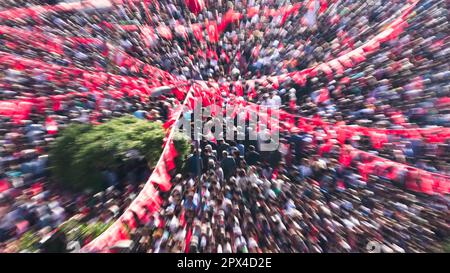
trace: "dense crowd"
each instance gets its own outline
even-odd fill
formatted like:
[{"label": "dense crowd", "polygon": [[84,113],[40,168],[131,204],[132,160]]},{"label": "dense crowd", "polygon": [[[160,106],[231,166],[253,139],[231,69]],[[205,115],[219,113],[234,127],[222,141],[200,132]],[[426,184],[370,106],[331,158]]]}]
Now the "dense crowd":
[{"label": "dense crowd", "polygon": [[[369,242],[379,243],[379,252],[440,252],[439,242],[448,237],[448,227],[445,218],[447,214],[447,203],[444,199],[416,196],[406,193],[382,177],[370,177],[369,183],[363,183],[350,168],[342,168],[332,156],[318,157],[314,148],[307,143],[305,135],[302,139],[286,141],[287,150],[291,149],[295,159],[290,163],[283,162],[283,152],[258,153],[252,145],[237,143],[211,143],[203,142],[202,149],[193,153],[189,158],[185,175],[177,175],[173,181],[175,186],[165,200],[163,208],[153,215],[150,222],[138,228],[134,235],[135,251],[156,253],[173,252],[263,253],[278,252],[322,253],[327,252],[365,252],[371,250],[368,246]],[[296,156],[295,145],[302,146],[298,151],[301,156]],[[201,177],[195,174],[200,167],[203,171]],[[273,179],[273,169],[277,170],[277,178]],[[239,151],[247,147],[242,156]],[[344,181],[341,186],[338,179]]]},{"label": "dense crowd", "polygon": [[[381,44],[379,49],[351,68],[337,66],[332,76],[322,72],[313,77],[306,77],[304,86],[291,79],[280,82],[253,83],[249,80],[269,76],[279,76],[328,62],[371,40],[400,15],[404,7],[412,1],[356,0],[314,1],[264,0],[206,1],[203,9],[194,12],[184,0],[114,2],[111,7],[60,12],[46,12],[36,17],[0,19],[0,57],[9,56],[9,61],[0,62],[0,100],[33,102],[28,111],[11,116],[0,115],[0,252],[20,252],[19,239],[27,232],[43,240],[56,231],[61,224],[74,218],[86,223],[99,222],[110,223],[119,217],[139,192],[150,173],[144,162],[136,162],[114,173],[120,183],[100,193],[89,192],[76,194],[60,189],[48,173],[48,148],[61,130],[71,123],[98,123],[126,114],[163,123],[169,119],[169,113],[180,98],[169,93],[147,99],[134,89],[163,86],[171,82],[168,76],[151,74],[149,69],[162,69],[181,81],[230,82],[229,89],[222,94],[226,102],[232,98],[227,92],[240,96],[245,100],[307,118],[318,118],[330,124],[347,124],[382,129],[404,129],[450,127],[448,12],[446,2],[441,0],[420,0],[399,37]],[[364,159],[358,156],[348,165],[341,164],[338,145],[323,153],[324,142],[316,133],[282,131],[279,149],[273,152],[260,151],[260,141],[212,141],[204,138],[185,161],[183,171],[173,177],[171,192],[160,192],[164,205],[132,231],[125,252],[217,252],[221,253],[294,252],[367,252],[374,241],[382,252],[441,252],[449,236],[448,217],[448,195],[427,195],[410,191],[387,175],[371,175],[364,180],[358,170]],[[449,139],[441,143],[391,134],[380,148],[369,137],[354,135],[345,145],[397,162],[440,175],[450,175]],[[220,27],[229,10],[240,13],[239,20],[230,20],[218,34],[210,33],[209,26],[215,24]],[[63,69],[56,70],[39,65],[25,65],[10,60],[17,57],[50,64]],[[0,11],[15,7],[31,6],[31,1],[1,1]],[[298,7],[297,12],[271,15],[269,10],[279,11],[290,5]],[[102,72],[123,77],[99,83]],[[24,35],[14,35],[16,31],[33,36],[33,43]],[[87,73],[95,75],[90,81],[81,76]],[[317,126],[315,132],[323,132],[324,128]],[[204,26],[198,34],[196,25]]]}]

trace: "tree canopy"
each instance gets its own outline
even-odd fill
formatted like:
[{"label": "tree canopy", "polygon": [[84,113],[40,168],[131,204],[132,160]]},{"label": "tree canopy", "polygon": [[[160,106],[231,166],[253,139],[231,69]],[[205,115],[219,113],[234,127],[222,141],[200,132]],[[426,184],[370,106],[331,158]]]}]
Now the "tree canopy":
[{"label": "tree canopy", "polygon": [[[155,166],[162,152],[164,138],[166,133],[161,123],[142,120],[129,115],[114,119],[100,125],[77,124],[71,125],[62,131],[60,135],[53,144],[50,151],[50,159],[53,178],[67,189],[74,190],[84,190],[89,189],[95,191],[102,190],[105,186],[102,177],[103,170],[114,170],[130,158],[130,154],[141,156],[145,158],[150,166]],[[188,153],[190,145],[186,137],[177,133],[174,138],[174,143],[179,155],[176,163],[181,163],[184,156]]]}]

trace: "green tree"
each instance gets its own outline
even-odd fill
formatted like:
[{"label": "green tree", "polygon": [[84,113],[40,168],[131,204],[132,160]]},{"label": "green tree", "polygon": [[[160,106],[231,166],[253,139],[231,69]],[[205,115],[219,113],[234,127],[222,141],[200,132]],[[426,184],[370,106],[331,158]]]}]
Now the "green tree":
[{"label": "green tree", "polygon": [[[95,191],[104,189],[102,170],[114,170],[127,160],[127,155],[132,151],[136,151],[146,159],[150,166],[155,166],[162,152],[163,140],[166,133],[161,124],[156,122],[149,122],[129,115],[114,119],[100,125],[71,125],[65,128],[53,144],[50,151],[50,161],[52,174],[55,180],[67,189],[78,191],[89,189]],[[180,134],[176,134],[174,138],[175,146],[178,152],[177,164],[181,164],[183,158],[189,151],[190,145],[188,139]]]}]

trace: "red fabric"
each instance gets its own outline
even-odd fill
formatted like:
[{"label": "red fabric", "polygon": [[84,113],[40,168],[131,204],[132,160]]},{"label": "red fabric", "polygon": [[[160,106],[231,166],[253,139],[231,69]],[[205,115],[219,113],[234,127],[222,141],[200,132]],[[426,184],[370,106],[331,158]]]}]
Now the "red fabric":
[{"label": "red fabric", "polygon": [[191,12],[197,15],[197,13],[198,15],[201,11],[205,6],[205,4],[203,0],[185,0],[185,2]]},{"label": "red fabric", "polygon": [[229,24],[235,23],[236,22],[240,20],[242,16],[243,15],[239,13],[234,11],[233,9],[229,9],[221,19],[221,22],[218,28],[219,33],[223,33]]},{"label": "red fabric", "polygon": [[319,155],[321,156],[325,153],[329,153],[334,144],[330,142],[323,144],[319,149]]},{"label": "red fabric", "polygon": [[300,8],[302,4],[301,3],[297,3],[293,5],[293,6],[285,8],[282,16],[281,25],[285,25],[284,24],[290,16],[297,13]]},{"label": "red fabric", "polygon": [[351,132],[343,128],[339,128],[337,131],[337,139],[340,144],[345,144],[345,142],[349,137],[349,132]]},{"label": "red fabric", "polygon": [[58,125],[56,121],[52,118],[51,117],[47,117],[46,119],[45,126],[48,134],[53,135],[57,133],[58,131]]},{"label": "red fabric", "polygon": [[321,70],[322,71],[328,76],[332,76],[334,74],[332,69],[329,67],[327,63],[324,63],[320,65],[317,68],[317,70]]},{"label": "red fabric", "polygon": [[159,185],[159,187],[162,191],[166,191],[170,190],[171,186],[171,179],[170,175],[169,175],[165,164],[164,161],[160,161],[162,162],[156,166],[150,178],[151,182]]},{"label": "red fabric", "polygon": [[251,18],[259,13],[259,8],[257,7],[249,7],[247,10],[247,17],[250,18]]},{"label": "red fabric", "polygon": [[301,86],[305,85],[306,83],[306,75],[305,75],[301,73],[294,73],[293,75],[292,73],[292,78],[296,84],[300,85]]},{"label": "red fabric", "polygon": [[165,25],[161,25],[156,28],[157,32],[161,37],[166,39],[168,40],[172,40],[173,38],[171,30],[166,26]]},{"label": "red fabric", "polygon": [[278,178],[278,174],[279,172],[278,168],[275,168],[272,174],[272,175],[271,179],[274,180]]},{"label": "red fabric", "polygon": [[343,74],[345,69],[344,68],[337,60],[333,60],[329,62],[328,61],[328,65],[334,70],[336,74]]},{"label": "red fabric", "polygon": [[[363,151],[347,146],[341,150],[340,161],[344,166],[344,162],[348,162],[348,158],[354,158],[348,155],[350,149],[356,153],[366,158],[361,161],[358,167],[360,174],[364,180],[367,180],[370,174],[383,175],[383,169],[392,168],[389,172],[384,174],[389,178],[395,180],[397,179],[396,175],[399,169],[408,170],[405,180],[405,185],[409,190],[432,195],[433,194],[449,194],[450,177],[438,174],[432,173],[409,166],[391,161],[387,159],[375,156]],[[383,168],[377,171],[375,168],[375,163],[379,163],[382,164]]]},{"label": "red fabric", "polygon": [[164,159],[167,167],[167,170],[172,170],[176,167],[174,159],[178,156],[178,154],[175,148],[173,141],[170,141],[169,145],[168,143],[168,147],[167,151],[164,155]]},{"label": "red fabric", "polygon": [[[161,189],[170,189],[170,177],[167,171],[174,167],[172,160],[174,157],[171,151],[168,156],[165,152],[162,163],[158,164],[149,182],[155,183],[159,184]],[[18,118],[23,118],[28,115],[33,103],[26,101],[20,101],[12,105],[4,102],[0,103],[0,113],[7,113],[13,115]],[[155,189],[149,186],[138,196],[136,203],[129,207],[137,210],[139,215],[143,215],[143,211],[141,205],[156,207],[159,202],[154,200],[156,194]],[[362,48],[364,51],[377,49],[380,41],[396,38],[404,26],[401,21],[397,21],[390,28],[377,37],[376,41]],[[135,93],[142,94],[146,96],[149,92],[147,87],[140,88],[136,91],[132,91],[139,86],[136,82],[131,82],[132,77],[116,77],[121,84],[120,93]],[[448,178],[436,179],[425,175],[423,184],[421,190],[428,193],[434,192],[436,188],[443,189],[448,188]],[[346,67],[350,67],[364,58],[364,54],[359,51],[354,51],[351,55],[340,57],[337,61],[339,65],[329,65],[337,71],[343,69],[338,62],[340,62]],[[23,69],[27,66],[45,67],[49,70],[58,70],[58,66],[45,64],[42,62],[31,60],[24,60],[22,57],[21,61],[11,63],[19,69]],[[219,41],[219,33],[218,28],[215,22],[206,25],[209,39],[213,42]],[[116,226],[106,237],[109,240],[102,240],[106,245],[123,237],[122,229]],[[98,88],[101,74],[93,73],[89,73],[88,76],[94,76],[87,82],[90,91],[94,92]],[[325,125],[318,119],[312,121],[304,119],[299,125],[303,131],[311,131],[311,124],[320,125]],[[293,74],[294,80],[303,83],[307,74],[311,75],[317,71],[305,70]],[[167,27],[163,26],[158,28],[158,32],[163,38],[172,39],[172,34]],[[207,93],[201,92],[202,101],[209,103],[217,99],[211,91]],[[130,67],[135,67],[139,62],[132,58],[124,54],[124,65]],[[351,156],[349,152],[344,149],[340,158],[343,164],[349,164],[349,158],[351,161]],[[281,13],[275,10],[266,9],[265,12],[273,16],[277,16],[286,13],[287,8],[280,8]],[[222,22],[232,22],[240,16],[231,12],[227,14]],[[365,177],[373,171],[373,164],[364,164],[362,170]],[[320,100],[325,101],[329,99],[329,94],[328,90],[321,92]],[[60,98],[54,95],[55,108],[59,109],[58,103],[67,97],[64,96]],[[40,12],[34,9],[25,13],[32,16],[37,16]],[[201,5],[204,1],[195,1],[193,10],[197,11],[198,6],[197,4]],[[64,68],[60,70],[69,73],[74,73],[78,70]],[[327,63],[320,65],[325,68],[327,74],[331,74]],[[168,73],[158,70],[152,70],[168,77]],[[58,48],[49,43],[49,50],[58,50]],[[15,15],[20,14],[16,11],[11,11],[9,14]],[[43,47],[42,41],[38,41],[36,45]],[[278,85],[279,78],[274,78],[275,85]],[[446,135],[443,132],[438,139],[443,139]],[[321,11],[326,3],[321,0]],[[199,31],[197,31],[197,35],[201,36],[201,26]],[[18,60],[13,57],[8,60],[11,61]],[[387,134],[380,133],[383,139]],[[0,12],[0,17],[6,13]],[[261,117],[267,121],[267,116]],[[227,90],[221,86],[220,90]],[[241,93],[241,91],[236,90],[236,93]],[[174,147],[169,146],[169,151]],[[328,143],[326,150],[330,147]],[[290,124],[293,121],[289,119]]]},{"label": "red fabric", "polygon": [[192,230],[193,229],[189,228],[186,236],[185,245],[185,253],[189,253],[190,243],[192,236]]},{"label": "red fabric", "polygon": [[243,96],[244,94],[243,87],[241,82],[238,81],[234,83],[234,87],[236,96]]},{"label": "red fabric", "polygon": [[293,112],[295,110],[297,105],[296,104],[296,100],[290,100],[289,103],[289,107]]},{"label": "red fabric", "polygon": [[50,12],[55,11],[67,11],[81,9],[83,4],[77,2],[75,3],[63,3],[52,6],[50,5],[37,5],[32,7],[14,8],[0,11],[0,18],[4,20],[16,20],[26,18],[28,17],[39,18],[39,15]]},{"label": "red fabric", "polygon": [[363,55],[365,54],[360,52],[362,51],[355,51],[351,52],[350,56],[349,56],[355,65],[356,64],[360,63],[366,60],[365,56]]},{"label": "red fabric", "polygon": [[328,5],[328,0],[320,0],[320,7],[318,11],[319,14],[321,14],[325,13],[326,9],[327,11]]},{"label": "red fabric", "polygon": [[324,103],[328,101],[329,101],[330,97],[329,96],[329,92],[327,88],[322,88],[320,92],[320,94],[317,101],[319,103]]},{"label": "red fabric", "polygon": [[10,188],[10,184],[9,183],[6,179],[2,179],[1,181],[0,179],[0,193],[1,193],[9,189]]},{"label": "red fabric", "polygon": [[374,132],[370,134],[371,141],[374,148],[377,149],[381,149],[385,143],[389,142],[388,141],[387,135],[382,133],[376,133]]},{"label": "red fabric", "polygon": [[43,192],[44,187],[42,183],[38,182],[38,183],[33,184],[30,189],[31,192],[33,196],[34,196],[42,192]]},{"label": "red fabric", "polygon": [[367,53],[373,52],[379,49],[380,48],[380,44],[379,41],[375,40],[373,40],[368,42],[362,46],[362,49]]},{"label": "red fabric", "polygon": [[118,236],[117,240],[119,241],[123,240],[127,240],[129,239],[129,235],[125,227],[126,226],[121,226],[118,230]]},{"label": "red fabric", "polygon": [[218,28],[216,22],[211,22],[206,26],[209,39],[210,42],[217,43],[219,40]]},{"label": "red fabric", "polygon": [[346,55],[344,55],[340,57],[339,56],[338,60],[345,68],[349,68],[353,67],[353,63],[349,57]]},{"label": "red fabric", "polygon": [[200,41],[203,41],[202,27],[201,24],[193,24],[192,23],[191,28],[196,39]]},{"label": "red fabric", "polygon": [[343,180],[338,180],[337,183],[337,185],[336,185],[338,189],[343,190],[347,189],[346,188],[344,183]]}]

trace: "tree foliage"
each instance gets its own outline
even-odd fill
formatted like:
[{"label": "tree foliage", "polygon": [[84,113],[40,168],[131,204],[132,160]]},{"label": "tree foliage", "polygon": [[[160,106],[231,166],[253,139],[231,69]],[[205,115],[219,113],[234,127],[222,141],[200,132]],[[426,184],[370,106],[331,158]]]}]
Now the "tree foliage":
[{"label": "tree foliage", "polygon": [[[130,116],[124,116],[96,126],[92,125],[78,124],[67,126],[53,144],[50,151],[50,160],[53,178],[67,189],[74,190],[87,190],[98,191],[105,188],[102,177],[102,170],[115,170],[126,161],[130,152],[136,151],[146,159],[150,166],[155,166],[161,154],[165,132],[161,124],[156,122],[150,122]],[[185,137],[176,135],[174,142],[179,155],[177,159],[179,164],[189,150],[189,143]]]},{"label": "tree foliage", "polygon": [[[111,221],[106,223],[102,222],[98,222],[85,223],[79,220],[71,219],[59,225],[58,229],[65,234],[67,243],[76,241],[80,242],[82,246],[87,239],[93,239],[97,237],[110,227],[114,223]],[[40,242],[42,238],[31,231],[28,231],[19,238],[19,242],[18,246],[20,251],[30,252],[28,253],[38,252],[42,246]]]}]

